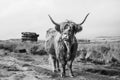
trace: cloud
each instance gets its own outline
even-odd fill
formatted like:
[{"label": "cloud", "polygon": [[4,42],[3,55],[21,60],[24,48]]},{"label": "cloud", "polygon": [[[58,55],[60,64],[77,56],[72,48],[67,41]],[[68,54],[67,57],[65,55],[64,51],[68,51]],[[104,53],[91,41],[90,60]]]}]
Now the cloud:
[{"label": "cloud", "polygon": [[6,39],[13,37],[20,37],[20,33],[25,31],[29,31],[36,32],[40,34],[40,39],[44,39],[46,30],[50,27],[54,27],[54,26],[50,21],[47,15],[50,14],[53,18],[54,20],[58,22],[62,22],[66,20],[67,19],[69,19],[77,23],[80,23],[84,18],[87,13],[90,12],[90,14],[87,19],[85,23],[83,26],[84,28],[82,32],[77,35],[79,39],[79,37],[84,36],[88,37],[89,36],[100,35],[104,35],[104,33],[111,35],[115,35],[120,33],[119,32],[120,28],[119,29],[120,23],[120,1],[118,0],[75,0],[77,1],[71,0],[0,0],[0,24],[1,28],[0,33],[0,37]]},{"label": "cloud", "polygon": [[1,27],[0,36],[2,36],[2,38],[7,39],[5,38],[9,39],[8,38],[16,37],[16,38],[20,37],[19,33],[26,31],[33,31],[35,32],[39,30],[39,31],[41,34],[40,29],[42,26],[44,30],[44,26],[43,26],[46,22],[44,18],[45,16],[46,18],[49,11],[52,7],[52,2],[48,0],[33,0],[35,1],[31,0],[17,0],[13,1],[15,0],[9,1],[10,0],[6,0],[0,3],[5,5],[2,6],[1,4],[2,9],[0,9],[0,25]]},{"label": "cloud", "polygon": [[1,11],[0,16],[1,17],[12,15],[20,13],[24,13],[22,12],[26,13],[33,10],[34,11],[39,10],[37,11],[43,10],[47,8],[51,8],[52,6],[52,0],[51,1],[49,0],[33,0],[35,1],[31,0],[13,0],[11,1],[7,0],[0,3],[5,5],[1,5],[2,8],[0,10]]}]

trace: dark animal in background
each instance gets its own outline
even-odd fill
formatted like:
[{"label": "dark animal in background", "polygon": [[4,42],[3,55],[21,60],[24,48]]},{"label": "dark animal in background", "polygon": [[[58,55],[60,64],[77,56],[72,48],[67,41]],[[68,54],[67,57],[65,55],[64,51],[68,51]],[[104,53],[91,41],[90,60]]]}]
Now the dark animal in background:
[{"label": "dark animal in background", "polygon": [[[65,69],[67,64],[69,71],[70,78],[71,77],[73,77],[72,64],[76,56],[77,46],[78,48],[77,40],[75,36],[75,34],[81,31],[82,31],[82,26],[81,26],[85,21],[87,17],[90,14],[88,13],[85,18],[80,24],[75,24],[77,23],[67,20],[69,21],[63,22],[59,24],[54,21],[50,15],[48,15],[50,19],[55,26],[55,29],[51,28],[48,31],[47,29],[46,38],[46,42],[45,47],[46,45],[46,50],[52,60],[53,67],[53,71],[55,72],[57,71],[61,71],[61,77],[64,77],[66,73]],[[60,64],[61,68],[60,70],[59,66]]]}]

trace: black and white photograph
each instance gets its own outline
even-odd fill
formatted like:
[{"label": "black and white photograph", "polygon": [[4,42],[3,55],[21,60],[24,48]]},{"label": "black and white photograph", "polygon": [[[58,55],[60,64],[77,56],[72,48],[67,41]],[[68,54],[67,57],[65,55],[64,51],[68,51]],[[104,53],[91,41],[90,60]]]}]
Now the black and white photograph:
[{"label": "black and white photograph", "polygon": [[0,0],[0,80],[120,80],[120,0]]}]

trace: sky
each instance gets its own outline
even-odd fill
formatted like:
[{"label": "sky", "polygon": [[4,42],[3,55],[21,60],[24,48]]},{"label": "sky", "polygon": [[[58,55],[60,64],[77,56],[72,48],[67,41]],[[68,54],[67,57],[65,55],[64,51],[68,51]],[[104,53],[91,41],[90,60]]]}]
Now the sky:
[{"label": "sky", "polygon": [[55,21],[59,23],[64,22],[66,19],[71,20],[74,22],[79,23],[83,20],[87,13],[90,13],[86,21],[82,26],[83,26],[83,30],[80,32],[76,34],[76,36],[78,39],[83,38],[91,38],[99,36],[120,36],[120,0],[0,0],[0,40],[12,39],[17,38],[21,38],[21,32],[37,32],[35,33],[39,34],[39,39],[45,39],[45,34],[47,29],[52,28],[54,28],[54,26],[50,20],[48,16],[49,13]]}]

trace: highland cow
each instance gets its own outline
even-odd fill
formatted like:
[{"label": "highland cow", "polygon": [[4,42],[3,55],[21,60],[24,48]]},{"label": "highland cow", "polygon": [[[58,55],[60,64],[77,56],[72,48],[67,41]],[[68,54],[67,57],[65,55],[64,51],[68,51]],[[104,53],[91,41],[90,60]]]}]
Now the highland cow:
[{"label": "highland cow", "polygon": [[[64,77],[66,73],[65,68],[66,70],[66,64],[69,70],[69,73],[70,77],[73,77],[72,64],[76,56],[76,53],[78,45],[77,40],[75,36],[75,34],[81,31],[82,31],[82,26],[81,26],[85,21],[87,17],[90,14],[88,13],[85,18],[82,22],[83,23],[77,24],[74,22],[67,20],[69,21],[63,22],[59,24],[54,21],[50,15],[49,16],[50,19],[55,26],[55,29],[51,28],[48,31],[47,29],[46,38],[46,49],[49,55],[52,60],[54,70],[53,68],[53,70],[54,72],[59,71],[61,71],[61,77]],[[59,67],[60,64],[60,69]]]}]

